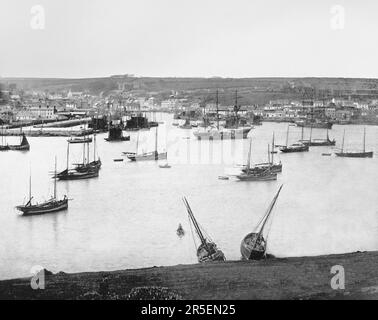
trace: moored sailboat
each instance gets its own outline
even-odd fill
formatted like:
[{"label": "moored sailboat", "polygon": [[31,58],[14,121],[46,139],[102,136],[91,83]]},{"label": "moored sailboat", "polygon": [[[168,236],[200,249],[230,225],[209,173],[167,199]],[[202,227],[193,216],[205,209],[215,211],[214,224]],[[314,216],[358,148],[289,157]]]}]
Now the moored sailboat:
[{"label": "moored sailboat", "polygon": [[27,203],[23,205],[16,206],[16,209],[20,211],[25,215],[33,215],[51,213],[60,211],[68,209],[68,199],[66,195],[64,195],[63,199],[59,200],[57,199],[56,168],[56,159],[55,161],[55,165],[54,186],[54,194],[49,200],[39,204],[32,204],[32,198],[33,200],[31,189],[31,176],[30,174],[29,187],[29,199]]},{"label": "moored sailboat", "polygon": [[21,136],[22,137],[19,145],[8,145],[9,150],[20,151],[28,151],[30,150],[30,146],[28,141],[24,133],[22,133]]},{"label": "moored sailboat", "polygon": [[267,245],[267,234],[265,237],[263,233],[269,219],[273,210],[275,204],[283,186],[282,184],[272,201],[266,213],[260,221],[253,232],[246,235],[243,239],[241,243],[240,252],[241,250],[242,259],[249,260],[258,260],[262,259],[266,257]]},{"label": "moored sailboat", "polygon": [[303,152],[305,152],[309,151],[309,145],[305,143],[299,142],[295,143],[291,145],[288,145],[289,131],[290,124],[289,126],[288,124],[286,139],[286,145],[282,146],[279,146],[279,150],[284,153]]},{"label": "moored sailboat", "polygon": [[89,165],[85,161],[85,149],[83,149],[83,163],[78,165],[73,169],[69,169],[69,146],[70,144],[68,142],[67,147],[67,164],[66,169],[54,175],[54,178],[57,178],[59,180],[79,180],[92,178],[100,176],[99,175],[99,171],[101,164],[101,160],[96,160],[100,162],[95,165]]},{"label": "moored sailboat", "polygon": [[137,149],[135,153],[126,152],[124,153],[130,161],[149,161],[166,160],[167,158],[167,152],[158,152],[158,127],[156,127],[155,136],[155,150],[151,152],[143,153],[139,154],[138,152],[139,138],[139,134],[137,137]]},{"label": "moored sailboat", "polygon": [[[255,164],[253,168],[256,170],[260,170],[269,169],[274,173],[281,173],[282,171],[282,163],[280,160],[277,164],[277,162],[274,162],[274,154],[276,153],[274,145],[275,143],[274,134],[273,132],[272,145],[272,150],[270,150],[270,146],[268,144],[268,162],[264,163]],[[244,167],[243,172],[247,169],[245,168]]]},{"label": "moored sailboat", "polygon": [[373,151],[366,151],[366,128],[364,128],[363,141],[363,150],[361,151],[344,151],[345,131],[346,130],[344,130],[342,142],[342,146],[340,152],[335,152],[336,156],[341,157],[361,158],[372,158],[373,156]]},{"label": "moored sailboat", "polygon": [[205,236],[205,232],[199,225],[197,221],[194,216],[189,204],[186,198],[184,196],[183,201],[186,207],[189,217],[190,221],[193,225],[200,241],[201,242],[197,249],[197,258],[200,263],[206,262],[217,261],[225,261],[226,259],[222,251],[218,249],[216,244],[211,240],[209,236]]},{"label": "moored sailboat", "polygon": [[252,140],[250,137],[250,142],[248,156],[247,163],[243,169],[242,168],[242,173],[236,176],[239,180],[244,181],[267,181],[276,180],[277,178],[277,171],[275,171],[271,170],[271,166],[270,164],[259,167],[253,166],[252,168],[251,163],[252,144]]}]

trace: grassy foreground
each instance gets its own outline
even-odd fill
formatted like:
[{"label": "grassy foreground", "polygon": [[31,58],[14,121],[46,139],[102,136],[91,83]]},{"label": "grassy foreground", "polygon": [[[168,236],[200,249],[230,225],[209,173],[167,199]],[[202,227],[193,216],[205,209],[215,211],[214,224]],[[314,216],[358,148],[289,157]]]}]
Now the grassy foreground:
[{"label": "grassy foreground", "polygon": [[[5,299],[90,299],[94,297],[93,293],[109,292],[111,296],[118,298],[126,297],[133,288],[151,286],[168,288],[184,299],[378,299],[378,252],[359,252],[355,253],[310,257],[271,259],[257,262],[245,261],[228,261],[224,263],[216,263],[147,268],[106,272],[97,272],[68,274],[62,273],[46,276],[45,290],[32,290],[30,284],[30,278],[17,279],[0,281],[0,298]],[[345,273],[345,290],[333,290],[330,285],[333,275],[330,268],[335,265],[340,265],[344,267]]]}]

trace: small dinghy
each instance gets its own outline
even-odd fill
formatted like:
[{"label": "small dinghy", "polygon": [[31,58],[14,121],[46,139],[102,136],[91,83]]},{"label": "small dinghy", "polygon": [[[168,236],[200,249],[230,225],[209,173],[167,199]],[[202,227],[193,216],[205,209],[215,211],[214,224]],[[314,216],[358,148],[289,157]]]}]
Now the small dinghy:
[{"label": "small dinghy", "polygon": [[159,168],[171,168],[171,166],[167,163],[166,163],[162,165],[159,165]]},{"label": "small dinghy", "polygon": [[218,179],[221,180],[229,180],[229,177],[227,176],[218,176]]},{"label": "small dinghy", "polygon": [[185,232],[181,224],[182,223],[180,223],[177,230],[176,231],[176,235],[177,233],[178,237],[182,238],[185,234]]},{"label": "small dinghy", "polygon": [[122,162],[125,160],[123,159],[113,159],[114,162]]}]

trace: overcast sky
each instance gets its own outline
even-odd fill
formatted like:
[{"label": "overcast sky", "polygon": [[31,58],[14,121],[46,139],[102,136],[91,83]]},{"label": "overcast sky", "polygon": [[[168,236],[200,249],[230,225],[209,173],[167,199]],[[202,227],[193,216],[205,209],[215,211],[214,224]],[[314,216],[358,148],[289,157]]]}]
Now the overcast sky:
[{"label": "overcast sky", "polygon": [[[378,77],[378,0],[343,0],[339,1],[319,0],[308,1],[296,0],[133,0],[1,0],[0,15],[0,76],[35,77],[95,77],[129,73],[139,76],[200,76],[247,77],[280,76],[298,77],[311,76],[347,77]],[[41,4],[44,9],[45,24],[43,29],[32,29],[36,26],[41,27],[40,10],[31,14],[31,7]],[[334,5],[341,5],[345,10],[344,20],[342,10]]]}]

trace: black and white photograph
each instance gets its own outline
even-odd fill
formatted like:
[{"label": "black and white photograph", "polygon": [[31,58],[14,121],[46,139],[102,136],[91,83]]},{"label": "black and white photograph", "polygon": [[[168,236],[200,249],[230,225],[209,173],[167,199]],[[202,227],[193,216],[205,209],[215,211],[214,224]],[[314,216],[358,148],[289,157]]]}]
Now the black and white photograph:
[{"label": "black and white photograph", "polygon": [[378,1],[330,0],[311,1],[289,0],[139,0],[0,0],[0,300],[122,300],[130,306],[138,299],[134,314],[158,319],[209,315],[237,317],[240,311],[237,301],[254,300],[376,300],[378,296],[378,44],[374,38],[378,31]]}]

